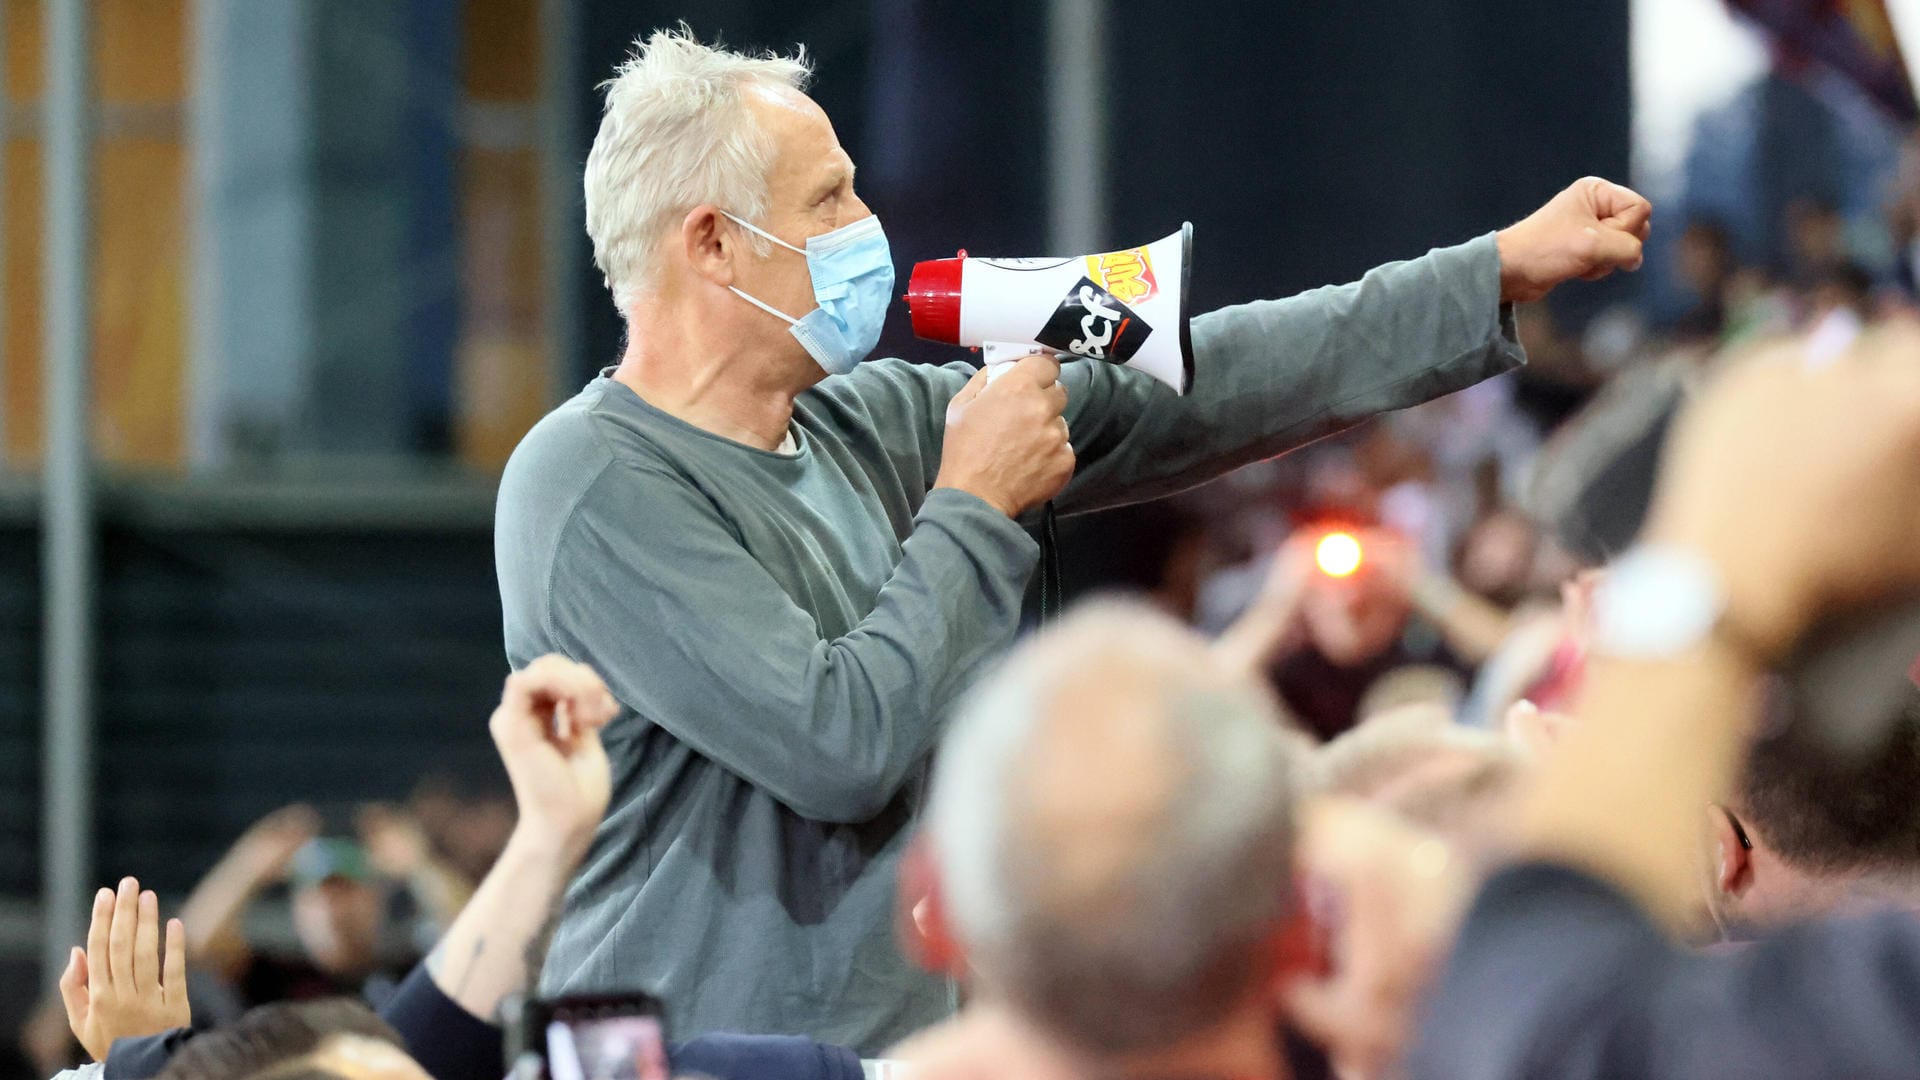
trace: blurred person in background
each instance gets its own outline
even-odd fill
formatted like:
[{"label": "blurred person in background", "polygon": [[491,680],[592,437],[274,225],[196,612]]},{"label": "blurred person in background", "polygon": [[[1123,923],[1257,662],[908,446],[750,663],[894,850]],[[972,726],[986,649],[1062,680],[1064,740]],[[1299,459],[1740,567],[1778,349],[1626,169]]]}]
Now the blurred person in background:
[{"label": "blurred person in background", "polygon": [[1517,789],[1527,764],[1527,754],[1506,734],[1460,727],[1447,711],[1433,706],[1412,706],[1376,715],[1318,749],[1313,758],[1314,791],[1370,802],[1443,839],[1453,851],[1477,866],[1490,866],[1506,852]]},{"label": "blurred person in background", "polygon": [[630,712],[609,733],[617,783],[614,807],[567,902],[543,988],[580,993],[644,977],[663,993],[679,1030],[783,1030],[874,1050],[951,1011],[951,988],[907,966],[890,932],[893,880],[946,711],[963,688],[1013,640],[1039,549],[1022,527],[1051,499],[1065,515],[1165,496],[1387,411],[1429,400],[1519,364],[1511,305],[1540,299],[1563,282],[1638,266],[1652,208],[1634,192],[1596,178],[1578,181],[1514,227],[1373,271],[1357,283],[1205,314],[1193,320],[1194,392],[1182,397],[1125,367],[1027,357],[991,384],[969,364],[865,363],[893,297],[892,256],[826,115],[804,92],[804,62],[711,49],[683,33],[657,32],[613,78],[585,175],[587,232],[629,336],[620,363],[534,427],[515,452],[500,483],[495,543],[509,661],[557,651],[595,665]]},{"label": "blurred person in background", "polygon": [[335,998],[261,1006],[224,1028],[187,1044],[160,1076],[176,1080],[436,1080],[408,1053],[403,1035],[359,1001]]},{"label": "blurred person in background", "polygon": [[1368,690],[1383,674],[1429,658],[1412,654],[1404,639],[1410,609],[1403,595],[1373,566],[1366,563],[1348,577],[1336,578],[1319,569],[1314,551],[1325,529],[1298,528],[1273,558],[1264,583],[1250,605],[1214,643],[1231,668],[1271,679],[1290,717],[1318,739],[1326,740],[1353,726]]},{"label": "blurred person in background", "polygon": [[[257,1004],[344,994],[362,995],[377,1006],[467,901],[472,888],[459,873],[438,860],[420,826],[395,808],[374,805],[359,812],[360,841],[321,836],[321,817],[309,807],[296,805],[274,812],[249,829],[194,889],[182,907],[197,965],[217,978],[217,987],[196,987],[197,1012],[210,1024],[222,1022]],[[284,881],[289,887],[289,906],[298,954],[284,955],[258,948],[247,938],[246,913],[267,890]],[[427,929],[416,936],[390,917],[396,885],[406,889],[424,917]]]},{"label": "blurred person in background", "polygon": [[[1344,1080],[1397,1076],[1424,1001],[1464,913],[1466,893],[1512,853],[1518,793],[1533,759],[1513,737],[1457,726],[1446,711],[1426,706],[1400,709],[1370,718],[1313,753],[1311,779],[1314,803],[1302,856],[1317,922],[1329,934],[1330,962],[1339,975],[1325,992],[1313,991],[1297,1004],[1298,1018],[1334,1052]],[[1370,838],[1385,834],[1415,854],[1403,875],[1379,883],[1390,892],[1388,917],[1363,920],[1350,935],[1342,929],[1357,914],[1342,910],[1347,898],[1327,888],[1351,842],[1364,849]]]},{"label": "blurred person in background", "polygon": [[1726,332],[1729,320],[1728,289],[1739,267],[1733,246],[1733,237],[1724,224],[1714,218],[1701,218],[1690,222],[1677,241],[1675,252],[1676,275],[1692,298],[1693,304],[1672,326],[1670,332],[1679,344],[1716,346]]},{"label": "blurred person in background", "polygon": [[[1384,680],[1414,667],[1431,690],[1424,700],[1457,706],[1465,677],[1504,646],[1517,631],[1544,619],[1558,635],[1562,617],[1558,607],[1534,606],[1508,610],[1440,570],[1428,569],[1411,540],[1381,528],[1356,531],[1363,558],[1357,570],[1341,578],[1319,568],[1314,549],[1331,526],[1319,524],[1297,529],[1274,557],[1260,591],[1239,618],[1219,637],[1217,645],[1236,667],[1268,672],[1288,710],[1304,728],[1324,740],[1335,737],[1364,719],[1368,708],[1408,701],[1371,697]],[[1468,569],[1474,580],[1507,596],[1529,595],[1537,546],[1529,527],[1504,521],[1470,533]]]},{"label": "blurred person in background", "polygon": [[1785,212],[1787,246],[1784,255],[1783,274],[1784,282],[1803,296],[1811,293],[1837,268],[1854,261],[1848,240],[1846,219],[1832,199],[1819,195],[1804,195],[1789,202]]},{"label": "blurred person in background", "polygon": [[1289,1031],[1283,1002],[1294,981],[1308,976],[1311,959],[1292,864],[1304,762],[1264,687],[1224,664],[1199,636],[1143,608],[1110,601],[1082,606],[1026,643],[967,700],[941,747],[923,850],[926,879],[906,883],[926,889],[927,958],[957,978],[971,979],[971,1000],[959,1018],[910,1042],[896,1054],[928,1080],[974,1076],[1092,1078],[1231,1076],[1258,1079],[1321,1074],[1316,1054]]},{"label": "blurred person in background", "polygon": [[436,856],[468,882],[481,880],[498,857],[512,831],[516,817],[511,797],[490,789],[468,790],[446,774],[435,774],[420,782],[405,803],[407,813],[421,826]]},{"label": "blurred person in background", "polygon": [[1906,696],[1883,738],[1857,750],[1841,748],[1804,719],[1793,716],[1785,694],[1775,689],[1756,727],[1741,775],[1729,798],[1709,811],[1708,915],[1722,940],[1742,940],[1798,920],[1886,908],[1920,913],[1920,688],[1901,675]]},{"label": "blurred person in background", "polygon": [[[1520,862],[1484,885],[1433,995],[1411,1063],[1414,1077],[1844,1077],[1912,1075],[1920,1055],[1920,926],[1907,911],[1811,923],[1770,936],[1734,957],[1704,957],[1676,947],[1672,939],[1696,904],[1701,806],[1727,802],[1753,725],[1751,703],[1765,676],[1831,619],[1920,597],[1920,349],[1920,329],[1902,325],[1868,333],[1853,353],[1816,370],[1801,341],[1784,344],[1728,372],[1684,417],[1666,456],[1650,522],[1639,546],[1612,565],[1598,609],[1593,666],[1577,717],[1557,751],[1544,757],[1517,814]],[[1417,856],[1403,845],[1353,838],[1333,881],[1361,922],[1391,917],[1398,879]]]},{"label": "blurred person in background", "polygon": [[[369,804],[356,815],[360,841],[321,837],[321,818],[311,807],[296,804],[272,813],[247,830],[188,895],[181,912],[190,927],[195,974],[191,992],[201,1024],[210,1027],[233,1019],[253,1005],[349,993],[383,1002],[412,962],[429,950],[472,893],[468,879],[438,857],[419,826],[406,814],[384,804]],[[20,1042],[41,1073],[50,1073],[78,1061],[56,997],[47,997],[25,1023]],[[287,884],[295,952],[290,954],[249,941],[248,914],[270,891]],[[419,921],[412,929],[392,918],[396,888],[404,892]]]}]

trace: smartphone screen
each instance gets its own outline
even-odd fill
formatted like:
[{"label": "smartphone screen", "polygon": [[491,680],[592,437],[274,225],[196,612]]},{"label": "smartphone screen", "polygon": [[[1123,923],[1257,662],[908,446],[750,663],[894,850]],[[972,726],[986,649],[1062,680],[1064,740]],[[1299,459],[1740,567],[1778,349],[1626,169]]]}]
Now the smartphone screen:
[{"label": "smartphone screen", "polygon": [[620,1011],[616,1005],[578,1009],[556,1009],[546,1028],[548,1076],[553,1080],[671,1080],[663,1024],[657,1013]]}]

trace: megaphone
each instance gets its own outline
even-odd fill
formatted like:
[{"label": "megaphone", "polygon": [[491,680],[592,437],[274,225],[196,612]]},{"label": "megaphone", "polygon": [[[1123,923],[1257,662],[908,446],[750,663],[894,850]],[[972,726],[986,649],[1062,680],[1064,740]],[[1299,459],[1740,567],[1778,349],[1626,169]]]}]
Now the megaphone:
[{"label": "megaphone", "polygon": [[991,377],[1001,364],[1037,350],[1051,351],[1062,358],[1100,361],[1138,369],[1183,394],[1191,388],[1193,364],[1187,303],[1191,265],[1192,225],[1184,222],[1180,230],[1146,246],[1068,258],[972,258],[963,251],[957,257],[916,263],[906,296],[916,337],[981,349]]}]

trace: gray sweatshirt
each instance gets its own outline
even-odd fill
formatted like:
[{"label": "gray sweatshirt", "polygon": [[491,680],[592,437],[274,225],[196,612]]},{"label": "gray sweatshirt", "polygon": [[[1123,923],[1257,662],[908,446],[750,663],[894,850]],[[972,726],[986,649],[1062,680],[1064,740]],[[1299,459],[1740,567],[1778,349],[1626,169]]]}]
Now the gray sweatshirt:
[{"label": "gray sweatshirt", "polygon": [[[624,708],[605,736],[613,767],[613,804],[567,897],[541,984],[547,994],[648,988],[666,1000],[675,1039],[712,1031],[805,1034],[872,1055],[951,1010],[950,987],[911,968],[895,943],[894,880],[947,708],[1014,638],[1038,547],[1020,526],[970,494],[935,489],[947,402],[973,372],[969,365],[919,366],[888,358],[825,381],[795,400],[792,454],[760,451],[702,431],[650,406],[622,384],[602,376],[539,423],[517,448],[502,478],[496,516],[496,556],[511,665],[556,651],[598,668]],[[1066,514],[1159,497],[1301,445],[1381,412],[1426,402],[1523,362],[1500,292],[1498,256],[1491,236],[1373,271],[1356,284],[1220,310],[1193,320],[1193,391],[1184,398],[1135,371],[1090,361],[1063,366],[1077,473],[1055,503]]]}]

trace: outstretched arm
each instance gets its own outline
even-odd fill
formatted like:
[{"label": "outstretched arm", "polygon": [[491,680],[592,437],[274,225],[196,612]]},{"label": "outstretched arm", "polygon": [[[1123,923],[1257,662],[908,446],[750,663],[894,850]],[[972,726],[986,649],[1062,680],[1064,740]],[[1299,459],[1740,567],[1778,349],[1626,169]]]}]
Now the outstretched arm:
[{"label": "outstretched arm", "polygon": [[1140,373],[1098,363],[1073,363],[1062,369],[1069,400],[1066,413],[1079,463],[1075,477],[1056,501],[1061,512],[1076,512],[1156,498],[1210,479],[1235,467],[1285,452],[1384,412],[1413,406],[1502,373],[1523,362],[1510,305],[1539,299],[1561,282],[1638,267],[1652,207],[1635,192],[1589,177],[1569,187],[1531,217],[1496,234],[1375,269],[1355,283],[1215,311],[1193,319],[1193,390],[1184,398]]}]

